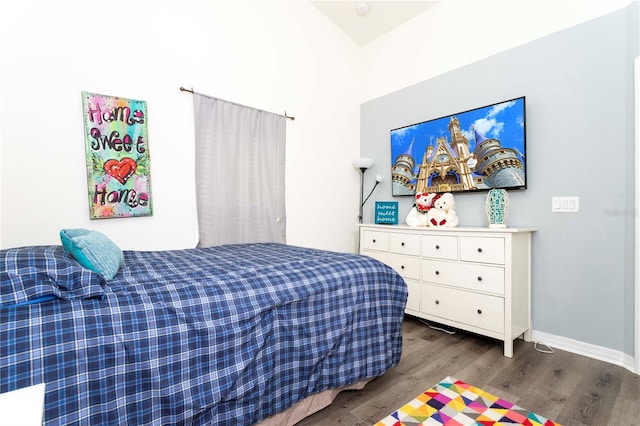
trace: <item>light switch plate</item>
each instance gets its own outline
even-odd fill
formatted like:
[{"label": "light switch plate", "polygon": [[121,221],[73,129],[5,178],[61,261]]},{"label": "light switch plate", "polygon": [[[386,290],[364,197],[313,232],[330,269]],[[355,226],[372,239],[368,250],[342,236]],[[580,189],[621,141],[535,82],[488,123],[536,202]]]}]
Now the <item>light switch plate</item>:
[{"label": "light switch plate", "polygon": [[575,212],[579,212],[579,196],[561,196],[557,197],[552,197],[552,212],[562,212],[566,213]]}]

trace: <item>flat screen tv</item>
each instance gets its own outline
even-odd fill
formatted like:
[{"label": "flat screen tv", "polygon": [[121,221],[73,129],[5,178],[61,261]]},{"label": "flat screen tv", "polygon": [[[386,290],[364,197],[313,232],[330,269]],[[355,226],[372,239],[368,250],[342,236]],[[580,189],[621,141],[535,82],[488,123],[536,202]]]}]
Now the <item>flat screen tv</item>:
[{"label": "flat screen tv", "polygon": [[391,130],[392,196],[414,195],[418,192],[438,193],[445,192],[455,193],[488,190],[493,188],[512,189],[526,189],[526,151],[525,96]]}]

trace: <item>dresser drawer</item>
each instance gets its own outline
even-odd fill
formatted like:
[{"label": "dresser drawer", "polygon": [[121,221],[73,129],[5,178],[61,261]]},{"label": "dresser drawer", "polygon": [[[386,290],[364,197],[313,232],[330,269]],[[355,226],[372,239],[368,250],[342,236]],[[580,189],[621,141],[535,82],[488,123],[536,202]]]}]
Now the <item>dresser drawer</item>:
[{"label": "dresser drawer", "polygon": [[366,250],[371,250],[388,251],[389,247],[389,233],[387,232],[376,231],[368,230],[364,230],[363,235],[361,242],[361,249]]},{"label": "dresser drawer", "polygon": [[416,313],[420,312],[420,293],[421,285],[419,281],[409,279],[405,279],[408,289],[408,296],[406,306],[406,310],[415,312]]},{"label": "dresser drawer", "polygon": [[422,260],[422,280],[454,287],[482,292],[492,293],[498,295],[504,295],[505,281],[504,268],[495,266],[490,266],[438,261],[426,260]]},{"label": "dresser drawer", "polygon": [[420,236],[416,234],[390,233],[389,236],[389,251],[395,253],[411,255],[417,256],[420,255]]},{"label": "dresser drawer", "polygon": [[504,333],[504,299],[500,297],[469,292],[435,285],[423,284],[421,290],[421,311],[426,314],[448,320],[498,333]]},{"label": "dresser drawer", "polygon": [[412,257],[389,253],[388,256],[388,261],[384,263],[386,263],[399,273],[403,278],[407,278],[419,280],[420,278],[420,259],[417,257]]},{"label": "dresser drawer", "polygon": [[460,249],[460,259],[464,261],[478,262],[482,263],[505,264],[505,249],[504,238],[484,237],[462,237],[459,239]]},{"label": "dresser drawer", "polygon": [[423,281],[440,284],[449,285],[455,284],[454,275],[454,269],[458,267],[459,263],[455,262],[439,261],[435,260],[421,259],[421,276]]},{"label": "dresser drawer", "polygon": [[424,235],[422,237],[422,256],[440,259],[444,259],[457,260],[458,252],[458,238],[454,236]]},{"label": "dresser drawer", "polygon": [[374,258],[390,266],[404,278],[419,280],[420,278],[420,261],[418,257],[411,257],[387,252],[369,251],[363,251],[363,254]]}]

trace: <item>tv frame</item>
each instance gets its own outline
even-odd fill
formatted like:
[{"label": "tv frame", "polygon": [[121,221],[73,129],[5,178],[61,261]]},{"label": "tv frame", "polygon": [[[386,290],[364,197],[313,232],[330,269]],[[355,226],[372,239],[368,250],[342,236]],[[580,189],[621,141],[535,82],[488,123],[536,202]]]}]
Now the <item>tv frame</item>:
[{"label": "tv frame", "polygon": [[413,196],[418,192],[439,193],[443,192],[462,193],[487,191],[494,188],[510,190],[527,189],[526,140],[526,96],[515,98],[401,127],[390,131],[392,174],[392,196]]}]

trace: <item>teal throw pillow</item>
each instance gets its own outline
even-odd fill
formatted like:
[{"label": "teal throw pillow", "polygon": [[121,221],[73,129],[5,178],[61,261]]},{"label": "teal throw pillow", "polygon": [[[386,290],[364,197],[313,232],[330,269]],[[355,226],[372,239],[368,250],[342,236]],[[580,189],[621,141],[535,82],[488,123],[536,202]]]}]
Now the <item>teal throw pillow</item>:
[{"label": "teal throw pillow", "polygon": [[117,273],[124,262],[124,258],[122,250],[111,240],[103,234],[97,231],[80,228],[74,229],[61,229],[60,236],[64,249],[71,253],[76,260],[84,267],[98,273],[108,280],[112,279]]}]

